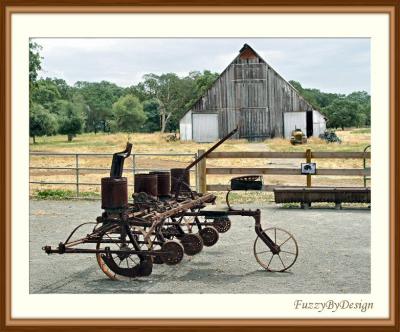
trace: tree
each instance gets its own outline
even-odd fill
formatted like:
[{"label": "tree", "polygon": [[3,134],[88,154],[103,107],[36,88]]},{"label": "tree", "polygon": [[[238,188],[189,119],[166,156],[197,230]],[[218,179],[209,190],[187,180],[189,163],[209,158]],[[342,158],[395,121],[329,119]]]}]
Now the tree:
[{"label": "tree", "polygon": [[41,79],[36,82],[34,87],[31,91],[31,96],[32,102],[37,103],[49,110],[52,111],[52,104],[61,99],[61,95],[56,85],[50,80],[45,80]]},{"label": "tree", "polygon": [[320,110],[327,116],[329,120],[327,124],[330,127],[337,128],[339,127],[343,129],[346,127],[359,126],[363,124],[363,120],[365,120],[361,113],[359,104],[353,101],[349,100],[345,98],[338,98],[330,105]]},{"label": "tree", "polygon": [[36,144],[36,136],[44,136],[55,135],[57,128],[57,124],[56,117],[45,109],[39,104],[32,103],[30,106],[29,119],[30,131],[30,135],[33,139],[33,143]]},{"label": "tree", "polygon": [[160,109],[159,111],[160,105],[160,104],[159,100],[155,99],[150,99],[143,102],[143,110],[146,115],[147,119],[144,125],[143,131],[147,132],[153,132],[160,131],[160,124],[159,117]]},{"label": "tree", "polygon": [[139,130],[146,120],[146,116],[143,110],[143,107],[138,98],[134,96],[130,95],[122,96],[118,101],[114,103],[112,108],[113,112],[114,119],[112,123],[113,130],[118,130],[126,132],[133,132]]},{"label": "tree", "polygon": [[100,130],[108,131],[108,124],[112,117],[112,105],[124,94],[124,89],[115,84],[106,81],[102,81],[98,83],[84,82],[79,82],[75,83],[75,92],[81,94],[84,98],[87,106],[85,111],[86,113],[86,130],[96,132]]},{"label": "tree", "polygon": [[35,42],[31,40],[29,40],[29,78],[30,86],[32,86],[36,81],[38,77],[38,73],[41,69],[41,63],[42,57],[41,57],[39,52],[42,48],[40,45]]},{"label": "tree", "polygon": [[371,125],[371,98],[369,94],[365,91],[357,91],[348,95],[347,98],[349,100],[358,103],[360,110],[363,115],[364,121],[364,125],[369,126]]},{"label": "tree", "polygon": [[214,72],[214,73],[208,70],[204,70],[203,73],[199,72],[193,72],[189,73],[189,77],[193,78],[195,82],[195,85],[196,99],[203,95],[212,85],[218,78],[219,74]]},{"label": "tree", "polygon": [[66,100],[71,100],[73,95],[73,88],[67,84],[67,82],[65,80],[57,78],[48,78],[48,77],[44,80],[50,83],[57,89],[61,99]]},{"label": "tree", "polygon": [[58,122],[59,126],[58,132],[61,134],[67,135],[68,142],[71,142],[73,138],[79,133],[81,133],[83,128],[84,122],[84,117],[82,113],[82,105],[76,105],[71,102],[67,101],[60,101],[59,104],[60,109],[59,110]]},{"label": "tree", "polygon": [[151,97],[158,100],[160,104],[159,110],[160,116],[160,127],[162,133],[164,133],[167,127],[167,125],[172,115],[178,111],[180,107],[184,107],[182,95],[183,90],[180,85],[181,81],[177,75],[173,73],[168,73],[160,75],[152,74],[148,74],[144,76],[144,84],[148,92]]}]

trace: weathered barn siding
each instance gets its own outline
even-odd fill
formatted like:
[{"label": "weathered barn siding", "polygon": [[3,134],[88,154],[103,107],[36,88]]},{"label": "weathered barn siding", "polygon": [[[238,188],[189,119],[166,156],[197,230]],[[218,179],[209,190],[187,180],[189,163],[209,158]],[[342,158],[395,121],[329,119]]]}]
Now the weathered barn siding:
[{"label": "weathered barn siding", "polygon": [[218,112],[218,138],[224,137],[240,123],[240,129],[234,138],[262,139],[273,137],[284,137],[283,117],[285,112],[312,111],[312,106],[305,101],[291,85],[287,82],[273,69],[248,45],[244,45],[239,54],[206,92],[193,106],[190,111],[194,113],[205,112]]}]

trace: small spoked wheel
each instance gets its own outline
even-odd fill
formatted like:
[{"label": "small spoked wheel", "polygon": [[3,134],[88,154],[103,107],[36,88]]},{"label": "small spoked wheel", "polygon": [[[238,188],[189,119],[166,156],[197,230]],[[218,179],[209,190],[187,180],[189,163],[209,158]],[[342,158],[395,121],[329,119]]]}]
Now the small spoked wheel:
[{"label": "small spoked wheel", "polygon": [[165,255],[161,256],[163,261],[166,265],[175,265],[181,262],[183,258],[184,254],[184,249],[182,245],[176,241],[172,240],[167,240],[169,241],[164,242],[161,249],[164,254]]},{"label": "small spoked wheel", "polygon": [[229,218],[230,217],[218,217],[214,219],[213,222],[212,226],[220,233],[224,233],[228,231],[229,230],[231,226],[231,222]]},{"label": "small spoked wheel", "polygon": [[[141,256],[136,253],[131,252],[134,248],[127,237],[121,236],[120,232],[105,232],[100,237],[96,246],[96,250],[103,250],[106,252],[101,252],[96,254],[97,261],[102,271],[112,280],[122,280],[151,275],[153,265],[151,257],[147,255]],[[134,234],[139,243],[140,249],[144,251],[148,251],[148,244],[142,234]]]},{"label": "small spoked wheel", "polygon": [[187,234],[185,234],[181,239],[180,241],[183,246],[185,254],[191,256],[195,255],[201,252],[203,248],[203,241],[200,235],[191,233]]},{"label": "small spoked wheel", "polygon": [[273,253],[258,235],[254,243],[254,254],[257,261],[260,265],[268,271],[275,272],[282,272],[288,270],[295,263],[298,256],[298,246],[296,241],[292,234],[283,229],[274,227],[263,230],[263,231],[279,248],[277,253]]},{"label": "small spoked wheel", "polygon": [[213,246],[214,245],[218,242],[219,237],[219,233],[218,232],[215,228],[211,226],[209,226],[202,228],[199,232],[199,234],[203,241],[204,246],[209,247]]}]

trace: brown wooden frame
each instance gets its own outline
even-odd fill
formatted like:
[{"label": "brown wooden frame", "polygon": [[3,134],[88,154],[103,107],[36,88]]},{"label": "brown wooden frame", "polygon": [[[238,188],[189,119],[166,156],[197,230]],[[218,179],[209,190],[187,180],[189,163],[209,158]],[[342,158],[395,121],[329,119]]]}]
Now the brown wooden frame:
[{"label": "brown wooden frame", "polygon": [[[0,214],[1,251],[0,288],[1,299],[0,306],[0,327],[2,331],[69,331],[72,325],[76,330],[89,331],[126,330],[147,331],[168,330],[172,331],[183,330],[221,331],[239,331],[251,327],[253,331],[313,331],[322,330],[326,332],[339,330],[346,331],[399,331],[399,297],[400,289],[399,284],[400,266],[399,205],[394,202],[399,202],[399,93],[399,70],[400,66],[399,39],[400,0],[227,0],[199,0],[192,3],[190,0],[171,0],[167,3],[160,0],[4,0],[1,3],[1,47],[0,65],[1,69],[0,94],[1,119],[0,124]],[[16,12],[156,12],[162,13],[171,12],[187,13],[192,12],[223,12],[323,13],[388,13],[390,17],[390,177],[391,181],[390,194],[390,307],[390,319],[384,320],[371,319],[367,320],[316,320],[304,319],[290,320],[242,319],[238,320],[216,319],[211,320],[191,319],[136,320],[86,319],[75,320],[59,319],[15,319],[11,318],[10,269],[11,187],[10,178],[11,170],[11,105],[10,29],[10,15]]]}]

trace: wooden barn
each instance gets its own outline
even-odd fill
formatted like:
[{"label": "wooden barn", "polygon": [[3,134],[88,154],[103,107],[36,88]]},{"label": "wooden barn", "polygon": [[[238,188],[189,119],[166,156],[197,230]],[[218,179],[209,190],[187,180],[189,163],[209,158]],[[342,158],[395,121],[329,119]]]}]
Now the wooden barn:
[{"label": "wooden barn", "polygon": [[290,83],[286,81],[257,54],[249,45],[245,44],[240,50],[238,56],[234,59],[202,97],[184,114],[180,121],[180,140],[193,140],[197,142],[211,142],[223,137],[232,130],[240,123],[240,129],[234,138],[245,138],[249,140],[261,140],[276,137],[289,137],[292,130],[299,128],[309,136],[317,136],[326,129],[326,119],[305,100]]}]

